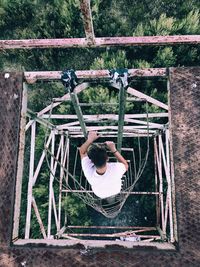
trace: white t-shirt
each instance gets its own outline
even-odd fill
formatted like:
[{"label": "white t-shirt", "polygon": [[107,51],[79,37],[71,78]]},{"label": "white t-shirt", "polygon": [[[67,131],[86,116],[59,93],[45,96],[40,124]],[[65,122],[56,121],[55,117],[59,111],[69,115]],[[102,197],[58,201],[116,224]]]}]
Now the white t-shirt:
[{"label": "white t-shirt", "polygon": [[110,197],[119,193],[121,189],[122,182],[121,179],[123,175],[126,171],[125,165],[122,163],[117,162],[111,163],[107,163],[107,167],[106,171],[103,175],[99,175],[96,171],[96,168],[88,156],[87,156],[83,158],[81,162],[83,171],[86,178],[90,184],[95,195],[103,199],[104,198]]}]

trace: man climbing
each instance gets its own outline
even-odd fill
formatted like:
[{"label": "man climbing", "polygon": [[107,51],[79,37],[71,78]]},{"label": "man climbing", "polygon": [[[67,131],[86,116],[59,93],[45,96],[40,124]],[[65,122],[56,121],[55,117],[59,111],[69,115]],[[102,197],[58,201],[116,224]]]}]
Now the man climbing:
[{"label": "man climbing", "polygon": [[[128,163],[123,157],[117,150],[115,146],[114,142],[108,141],[104,143],[105,145],[93,144],[94,141],[100,137],[97,133],[93,131],[88,133],[88,137],[86,141],[79,149],[80,154],[81,158],[81,162],[83,171],[86,178],[90,184],[95,195],[102,199],[110,197],[116,195],[120,192],[122,184],[122,177],[124,173],[128,170]],[[105,144],[113,154],[119,162],[108,163],[108,156],[106,151]]]}]

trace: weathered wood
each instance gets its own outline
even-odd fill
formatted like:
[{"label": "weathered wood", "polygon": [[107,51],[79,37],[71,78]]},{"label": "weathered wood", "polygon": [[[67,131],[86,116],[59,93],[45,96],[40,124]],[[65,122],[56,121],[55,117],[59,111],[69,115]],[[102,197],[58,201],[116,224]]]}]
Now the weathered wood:
[{"label": "weathered wood", "polygon": [[45,39],[32,39],[10,40],[0,40],[0,50],[15,49],[22,49],[45,48],[61,48],[92,47],[98,47],[121,46],[140,46],[165,45],[188,44],[196,44],[200,43],[200,35],[176,35],[174,36],[146,36],[124,37],[103,37],[95,38],[95,43],[91,44],[86,38],[81,38]]}]

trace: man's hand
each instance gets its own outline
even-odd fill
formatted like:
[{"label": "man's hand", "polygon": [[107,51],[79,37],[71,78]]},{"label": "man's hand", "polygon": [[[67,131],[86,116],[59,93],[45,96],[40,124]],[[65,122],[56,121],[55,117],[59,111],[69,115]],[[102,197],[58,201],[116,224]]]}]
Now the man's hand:
[{"label": "man's hand", "polygon": [[[128,164],[126,160],[124,158],[117,150],[114,142],[110,141],[106,141],[105,143],[110,151],[114,154],[117,160],[125,165],[126,171],[128,170]],[[113,152],[117,152],[115,153]]]},{"label": "man's hand", "polygon": [[106,141],[105,143],[108,148],[111,152],[115,152],[116,151],[116,147],[114,142],[110,141]]},{"label": "man's hand", "polygon": [[93,131],[89,132],[87,140],[91,143],[92,143],[101,136],[99,135],[98,135],[96,131]]},{"label": "man's hand", "polygon": [[86,141],[82,145],[79,149],[80,154],[81,158],[81,159],[87,156],[87,150],[90,144],[91,144],[97,139],[101,136],[99,135],[98,135],[96,131],[92,131],[88,133],[88,137]]}]

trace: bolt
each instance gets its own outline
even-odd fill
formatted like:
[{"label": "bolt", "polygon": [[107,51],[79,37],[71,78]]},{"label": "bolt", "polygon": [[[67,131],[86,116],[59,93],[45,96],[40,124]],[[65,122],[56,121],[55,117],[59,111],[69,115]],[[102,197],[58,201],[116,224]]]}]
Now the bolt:
[{"label": "bolt", "polygon": [[9,73],[5,73],[4,78],[7,79],[11,76],[10,75]]}]

